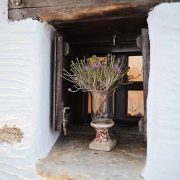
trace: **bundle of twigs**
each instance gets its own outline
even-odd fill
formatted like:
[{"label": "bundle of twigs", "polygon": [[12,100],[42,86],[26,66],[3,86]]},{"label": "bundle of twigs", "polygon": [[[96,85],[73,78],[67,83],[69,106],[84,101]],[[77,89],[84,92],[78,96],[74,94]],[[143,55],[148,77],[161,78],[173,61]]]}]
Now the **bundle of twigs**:
[{"label": "bundle of twigs", "polygon": [[100,92],[107,92],[111,93],[115,91],[115,90],[122,81],[124,76],[127,74],[128,68],[123,68],[123,58],[119,59],[116,59],[116,57],[111,55],[105,56],[107,57],[100,58],[94,55],[91,58],[80,60],[78,58],[76,62],[72,61],[71,64],[71,70],[70,68],[71,73],[64,69],[63,68],[64,73],[62,74],[63,78],[73,83],[75,88],[76,88],[76,91],[81,90],[87,92],[97,91]]}]

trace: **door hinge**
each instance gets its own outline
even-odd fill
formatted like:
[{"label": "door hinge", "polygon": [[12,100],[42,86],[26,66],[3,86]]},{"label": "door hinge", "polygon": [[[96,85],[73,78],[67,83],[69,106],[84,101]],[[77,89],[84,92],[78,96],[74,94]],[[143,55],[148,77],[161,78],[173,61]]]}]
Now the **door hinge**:
[{"label": "door hinge", "polygon": [[67,130],[68,118],[67,117],[69,116],[66,116],[66,111],[71,109],[69,108],[71,107],[64,107],[63,110],[63,129],[65,137],[67,134]]}]

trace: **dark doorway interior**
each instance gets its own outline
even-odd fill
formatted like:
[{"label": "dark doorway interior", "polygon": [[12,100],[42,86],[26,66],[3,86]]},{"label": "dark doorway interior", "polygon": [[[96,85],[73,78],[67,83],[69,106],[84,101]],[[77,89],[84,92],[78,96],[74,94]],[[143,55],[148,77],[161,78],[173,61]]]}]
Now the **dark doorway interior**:
[{"label": "dark doorway interior", "polygon": [[[139,17],[135,17],[125,18],[117,17],[111,18],[113,17],[94,19],[90,19],[68,22],[53,22],[53,24],[56,28],[58,30],[59,36],[63,37],[63,68],[69,69],[71,60],[75,60],[76,58],[80,58],[89,57],[93,55],[101,56],[105,56],[109,53],[113,54],[117,56],[124,56],[124,64],[129,67],[129,57],[135,57],[142,56],[141,50],[137,46],[136,39],[141,33],[141,29],[147,27],[146,16],[141,16]],[[127,85],[119,87],[116,92],[114,98],[114,119],[117,125],[119,123],[124,124],[137,125],[143,114],[138,112],[135,114],[130,114],[129,111],[134,111],[133,107],[128,104],[129,102],[128,98],[129,98],[133,91],[143,92],[143,81],[137,81],[131,82]],[[80,92],[73,93],[68,91],[68,88],[73,88],[72,84],[62,79],[62,91],[63,107],[70,107],[70,124],[79,123],[88,123],[91,121],[90,114],[88,110],[88,94]]]}]

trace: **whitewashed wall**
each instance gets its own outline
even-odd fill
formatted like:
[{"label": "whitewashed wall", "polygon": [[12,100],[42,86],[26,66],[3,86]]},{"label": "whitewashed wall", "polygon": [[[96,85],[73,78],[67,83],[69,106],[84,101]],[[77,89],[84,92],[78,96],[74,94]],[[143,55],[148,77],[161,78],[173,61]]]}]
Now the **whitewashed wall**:
[{"label": "whitewashed wall", "polygon": [[37,21],[30,20],[30,19],[18,22],[7,22],[7,0],[2,0],[0,3],[0,126],[6,125],[15,125],[20,128],[21,128],[24,133],[24,137],[21,143],[12,145],[4,143],[0,143],[0,179],[16,180],[23,179],[29,179],[33,180],[38,178],[36,175],[36,163],[38,159],[46,156],[58,137],[59,133],[53,133],[50,128],[50,74],[51,52],[51,43],[54,36],[54,29],[46,23],[41,23]]},{"label": "whitewashed wall", "polygon": [[180,3],[165,3],[154,8],[149,14],[148,20],[150,40],[150,77],[149,82],[148,105],[147,103],[148,110],[147,139],[148,143],[147,154],[147,163],[145,173],[145,180],[180,180]]}]

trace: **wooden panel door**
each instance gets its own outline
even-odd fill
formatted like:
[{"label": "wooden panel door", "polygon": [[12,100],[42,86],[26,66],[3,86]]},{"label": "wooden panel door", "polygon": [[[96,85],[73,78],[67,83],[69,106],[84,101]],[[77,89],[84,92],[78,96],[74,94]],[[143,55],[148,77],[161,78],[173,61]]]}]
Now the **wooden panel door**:
[{"label": "wooden panel door", "polygon": [[63,64],[64,57],[63,50],[63,36],[56,35],[55,40],[55,51],[54,56],[53,73],[53,130],[57,131],[61,131],[62,127],[63,119],[63,111],[64,105],[62,93],[63,92],[62,79],[61,74],[62,76]]}]

